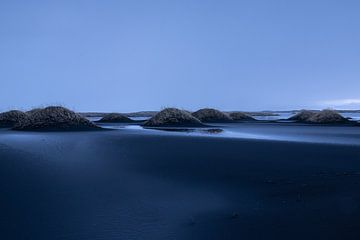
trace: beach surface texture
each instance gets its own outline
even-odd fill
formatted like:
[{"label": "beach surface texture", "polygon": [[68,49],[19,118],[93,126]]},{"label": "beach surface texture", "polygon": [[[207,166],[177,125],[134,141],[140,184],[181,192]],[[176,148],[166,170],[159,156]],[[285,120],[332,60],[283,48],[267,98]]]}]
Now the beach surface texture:
[{"label": "beach surface texture", "polygon": [[115,131],[60,132],[23,132],[0,129],[0,239],[53,239],[81,240],[96,239],[167,239],[302,239],[360,239],[360,128],[345,126],[313,126],[298,124],[273,124],[243,123],[239,124],[216,124],[225,131],[217,134],[197,132],[173,132],[118,125]]}]

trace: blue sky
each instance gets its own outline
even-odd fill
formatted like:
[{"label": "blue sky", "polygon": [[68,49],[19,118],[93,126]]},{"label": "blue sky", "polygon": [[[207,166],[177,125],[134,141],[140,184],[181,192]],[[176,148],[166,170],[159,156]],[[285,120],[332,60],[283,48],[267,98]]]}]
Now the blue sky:
[{"label": "blue sky", "polygon": [[171,106],[194,110],[201,107],[214,107],[226,110],[255,110],[334,107],[341,108],[360,108],[360,1],[311,0],[291,1],[281,0],[215,1],[188,0],[174,1],[79,0],[65,1],[13,1],[0,1],[0,111],[15,108],[25,109],[52,104],[59,104],[81,111],[130,111],[158,109],[162,107]]}]

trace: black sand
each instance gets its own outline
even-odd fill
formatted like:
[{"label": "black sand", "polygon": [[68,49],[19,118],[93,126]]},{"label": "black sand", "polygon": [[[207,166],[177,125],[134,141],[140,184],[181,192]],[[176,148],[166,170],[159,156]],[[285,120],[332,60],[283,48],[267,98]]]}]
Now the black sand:
[{"label": "black sand", "polygon": [[[150,130],[122,129],[113,131],[53,133],[37,133],[0,130],[0,239],[72,239],[76,240],[91,239],[247,239],[360,239],[360,127],[325,127],[319,126],[246,124],[242,125],[223,125],[225,130],[237,129],[246,138],[235,138],[224,135],[198,135]],[[284,141],[270,140],[278,131],[285,140],[287,135],[299,136],[300,141]],[[267,135],[269,140],[248,139],[246,134],[254,132]]]}]

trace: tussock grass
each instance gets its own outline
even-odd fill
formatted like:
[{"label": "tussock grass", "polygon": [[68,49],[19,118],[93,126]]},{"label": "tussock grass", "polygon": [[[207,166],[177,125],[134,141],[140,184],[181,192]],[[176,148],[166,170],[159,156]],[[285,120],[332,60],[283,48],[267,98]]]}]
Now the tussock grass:
[{"label": "tussock grass", "polygon": [[229,115],[232,119],[236,121],[249,120],[255,120],[254,118],[247,114],[243,112],[235,111],[237,112],[231,112]]},{"label": "tussock grass", "polygon": [[228,122],[232,121],[232,118],[228,115],[227,114],[215,109],[209,108],[204,108],[192,113],[192,116],[196,117],[198,119],[202,122]]},{"label": "tussock grass", "polygon": [[315,123],[344,123],[349,121],[349,120],[345,118],[337,112],[333,110],[327,109],[325,109],[315,114],[308,119],[308,122]]},{"label": "tussock grass", "polygon": [[313,123],[325,124],[338,123],[344,123],[349,122],[349,120],[345,118],[337,112],[333,110],[327,109],[317,112],[307,110],[303,110],[292,117],[288,119],[300,122]]},{"label": "tussock grass", "polygon": [[98,121],[98,122],[109,123],[124,123],[133,122],[133,120],[122,114],[118,113],[111,113],[107,114]]},{"label": "tussock grass", "polygon": [[312,116],[316,114],[316,112],[308,110],[301,110],[300,112],[289,118],[289,120],[297,121],[302,122],[307,122]]},{"label": "tussock grass", "polygon": [[28,113],[28,117],[20,121],[14,127],[15,130],[83,130],[100,128],[85,118],[74,112],[66,108],[58,106],[51,106],[41,109],[34,109]]},{"label": "tussock grass", "polygon": [[12,127],[21,121],[27,119],[28,117],[29,116],[25,113],[21,111],[16,110],[12,110],[6,112],[0,113],[0,127]]},{"label": "tussock grass", "polygon": [[144,126],[149,127],[171,126],[198,126],[202,125],[199,119],[196,118],[192,116],[189,112],[175,108],[165,108],[154,116],[144,123]]}]

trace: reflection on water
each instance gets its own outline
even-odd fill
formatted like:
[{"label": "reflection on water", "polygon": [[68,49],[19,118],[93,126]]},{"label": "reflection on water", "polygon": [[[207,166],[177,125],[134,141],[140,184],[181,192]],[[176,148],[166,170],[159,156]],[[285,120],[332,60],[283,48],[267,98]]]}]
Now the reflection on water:
[{"label": "reflection on water", "polygon": [[360,113],[344,112],[346,113],[342,113],[340,114],[347,118],[351,118],[351,119],[356,121],[360,121]]},{"label": "reflection on water", "polygon": [[123,128],[130,129],[137,130],[141,130],[144,128],[139,125],[128,125]]},{"label": "reflection on water", "polygon": [[150,128],[153,130],[157,130],[171,132],[178,132],[195,133],[214,134],[217,134],[223,132],[223,129],[217,128]]},{"label": "reflection on water", "polygon": [[224,131],[217,136],[231,138],[258,139],[267,140],[299,142],[318,143],[343,144],[360,145],[360,127],[352,126],[327,126],[309,125],[278,123],[269,124],[263,123],[255,123],[251,124],[224,124],[223,127]]},{"label": "reflection on water", "polygon": [[90,121],[95,122],[95,121],[99,121],[102,117],[85,117]]},{"label": "reflection on water", "polygon": [[220,124],[211,128],[178,128],[154,129],[142,128],[141,126],[137,125],[118,126],[117,129],[129,130],[136,134],[148,134],[181,136],[221,138],[244,139],[252,139],[297,142],[320,143],[360,145],[360,127],[348,126],[321,126],[280,123],[274,123],[270,124],[264,123],[228,123],[226,124]]}]

